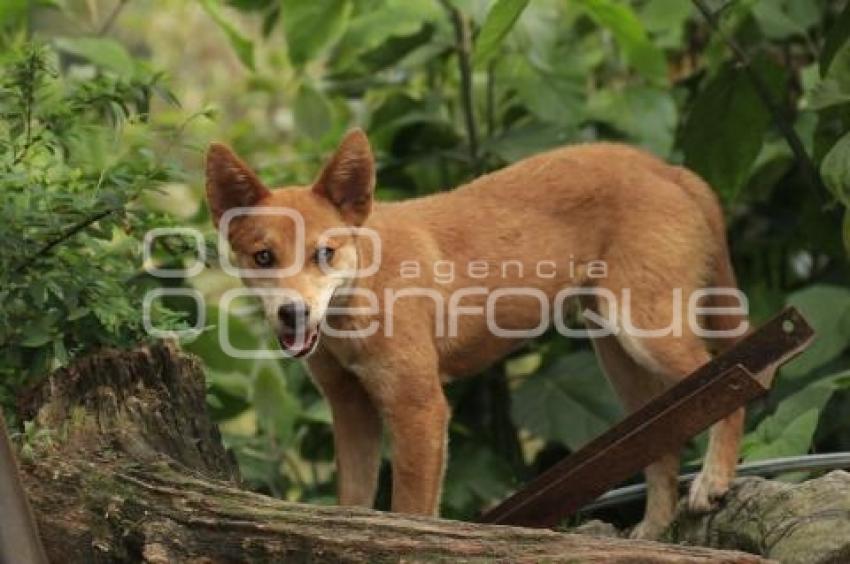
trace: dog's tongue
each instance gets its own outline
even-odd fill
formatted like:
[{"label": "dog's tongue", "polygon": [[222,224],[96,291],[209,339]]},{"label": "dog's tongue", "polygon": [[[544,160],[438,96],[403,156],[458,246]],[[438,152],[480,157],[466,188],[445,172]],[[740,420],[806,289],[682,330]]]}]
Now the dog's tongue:
[{"label": "dog's tongue", "polygon": [[295,358],[300,357],[311,351],[315,344],[318,336],[316,330],[308,333],[280,334],[279,341],[284,351]]},{"label": "dog's tongue", "polygon": [[298,337],[295,335],[281,335],[280,338],[280,342],[283,347],[287,349],[293,348]]}]

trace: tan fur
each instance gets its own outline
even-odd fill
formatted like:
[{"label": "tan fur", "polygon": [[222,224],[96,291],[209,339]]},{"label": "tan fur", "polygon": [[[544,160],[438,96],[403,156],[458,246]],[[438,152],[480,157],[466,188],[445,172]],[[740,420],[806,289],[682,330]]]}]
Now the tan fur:
[{"label": "tan fur", "polygon": [[[247,192],[249,205],[298,209],[305,219],[307,255],[317,245],[321,233],[328,228],[362,224],[378,233],[383,244],[379,271],[366,278],[331,279],[309,263],[297,276],[268,280],[245,279],[248,285],[293,289],[302,294],[316,316],[310,324],[322,322],[327,306],[321,299],[349,287],[376,292],[380,314],[328,318],[334,328],[365,328],[372,322],[384,327],[385,291],[425,288],[449,301],[455,292],[482,286],[489,292],[512,287],[531,287],[551,298],[564,287],[591,287],[620,295],[624,288],[631,292],[632,325],[646,330],[667,327],[675,311],[670,291],[679,287],[685,294],[707,285],[735,286],[727,254],[722,213],[712,191],[695,175],[628,146],[600,143],[558,149],[522,161],[449,192],[398,203],[372,203],[373,163],[365,136],[359,130],[348,135],[313,187],[292,187],[271,191],[257,186],[254,175],[237,173],[242,163],[216,145],[208,156],[208,193],[216,222],[231,200],[245,206],[245,198],[233,197],[233,190]],[[394,300],[391,338],[379,331],[371,337],[352,339],[323,335],[306,364],[333,409],[341,504],[370,505],[375,493],[381,418],[388,427],[393,445],[393,511],[436,514],[445,459],[449,412],[440,381],[477,373],[523,343],[521,339],[493,337],[481,315],[459,315],[457,336],[434,335],[439,313],[432,297],[411,295]],[[711,358],[704,343],[686,327],[682,335],[643,339],[623,334],[597,339],[594,344],[603,368],[629,411],[634,409]],[[708,509],[726,490],[735,470],[742,412],[714,426],[705,467],[692,492],[690,503],[696,509]],[[286,218],[254,216],[233,221],[229,236],[239,263],[249,268],[253,252],[270,247],[283,263],[292,258],[293,227]],[[676,499],[677,452],[648,467],[649,497],[645,519],[634,535],[656,537],[670,521]],[[540,322],[540,309],[531,298],[507,296],[499,300],[495,317],[502,328],[527,329]],[[332,240],[339,260],[361,269],[370,264],[374,251],[365,237],[341,233]],[[440,281],[430,265],[449,260],[457,267],[451,282]],[[472,292],[458,302],[463,307],[484,306],[486,295]],[[424,265],[416,279],[399,275],[406,260]],[[473,262],[494,267],[487,277],[471,276],[466,266]],[[553,278],[534,275],[539,261],[554,261]],[[608,270],[603,278],[591,276],[592,261],[605,261]],[[371,305],[364,297],[345,298],[347,307]],[[741,322],[740,315],[715,321],[725,327]],[[500,269],[505,261],[516,261],[517,268]],[[592,308],[603,307],[591,298],[583,300]],[[221,175],[228,170],[236,183]]]}]

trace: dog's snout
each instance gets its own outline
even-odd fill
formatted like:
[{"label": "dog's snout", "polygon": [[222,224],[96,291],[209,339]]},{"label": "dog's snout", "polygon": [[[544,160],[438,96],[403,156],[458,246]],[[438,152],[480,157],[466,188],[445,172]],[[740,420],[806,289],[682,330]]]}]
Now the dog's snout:
[{"label": "dog's snout", "polygon": [[278,307],[278,317],[281,324],[285,329],[295,330],[304,326],[309,317],[310,309],[307,304],[299,302],[289,302]]}]

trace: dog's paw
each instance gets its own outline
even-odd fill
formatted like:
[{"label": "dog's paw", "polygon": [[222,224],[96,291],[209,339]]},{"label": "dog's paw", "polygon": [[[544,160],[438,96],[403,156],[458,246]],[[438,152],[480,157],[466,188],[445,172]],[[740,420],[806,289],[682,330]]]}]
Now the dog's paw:
[{"label": "dog's paw", "polygon": [[668,524],[652,520],[644,519],[630,531],[629,538],[637,540],[658,540],[668,527]]},{"label": "dog's paw", "polygon": [[717,509],[728,491],[729,487],[729,480],[717,476],[703,469],[691,485],[688,500],[688,508],[691,513],[706,513]]}]

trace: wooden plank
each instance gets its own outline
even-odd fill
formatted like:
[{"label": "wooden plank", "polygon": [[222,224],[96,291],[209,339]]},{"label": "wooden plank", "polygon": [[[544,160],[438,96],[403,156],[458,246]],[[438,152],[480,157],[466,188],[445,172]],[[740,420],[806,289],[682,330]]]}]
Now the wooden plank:
[{"label": "wooden plank", "polygon": [[776,368],[806,348],[813,338],[814,332],[796,308],[788,308],[730,349],[703,366],[660,396],[627,417],[584,447],[539,476],[524,488],[484,515],[482,522],[539,527],[554,526],[606,491],[639,472],[647,465],[664,453],[679,448],[692,437],[741,406],[766,392],[771,385]]}]

